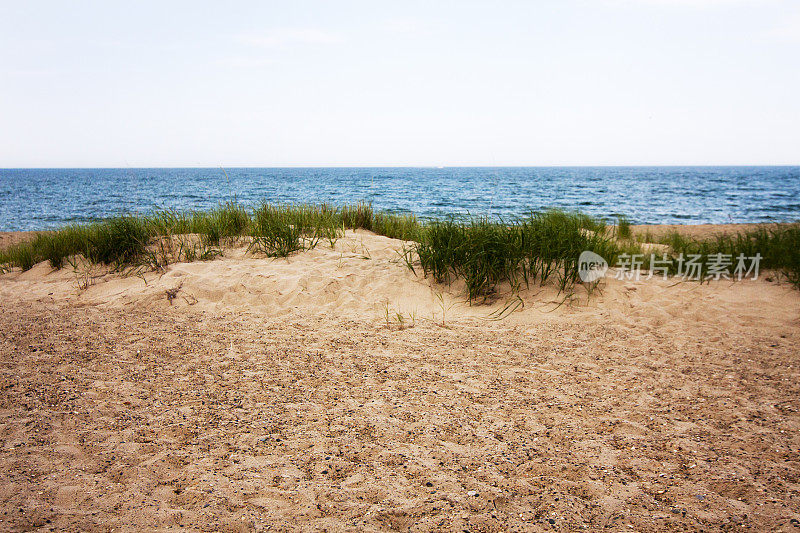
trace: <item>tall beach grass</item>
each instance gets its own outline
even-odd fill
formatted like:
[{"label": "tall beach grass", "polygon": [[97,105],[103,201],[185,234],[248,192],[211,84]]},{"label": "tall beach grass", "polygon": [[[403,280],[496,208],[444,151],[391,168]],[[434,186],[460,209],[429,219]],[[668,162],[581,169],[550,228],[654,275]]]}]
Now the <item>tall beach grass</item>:
[{"label": "tall beach grass", "polygon": [[583,250],[592,250],[610,261],[615,260],[618,250],[613,240],[607,237],[601,222],[579,214],[553,210],[539,213],[532,213],[525,217],[507,221],[497,221],[484,217],[452,218],[448,220],[431,222],[424,227],[419,240],[412,248],[425,275],[431,275],[437,282],[448,283],[458,277],[465,281],[470,301],[485,299],[493,294],[500,283],[509,282],[513,290],[536,283],[543,284],[553,280],[562,292],[579,281],[578,258]]},{"label": "tall beach grass", "polygon": [[[657,239],[659,243],[667,245],[670,249],[670,256],[675,257],[681,255],[688,257],[693,255],[707,258],[720,254],[730,257],[734,264],[740,255],[750,258],[760,255],[759,269],[778,271],[794,286],[800,290],[800,224],[777,224],[737,233],[724,233],[711,238],[699,239],[686,236],[677,231],[671,232]],[[708,263],[704,261],[701,264],[701,278],[706,276]]]},{"label": "tall beach grass", "polygon": [[[325,243],[334,245],[347,229],[365,229],[377,234],[407,241],[405,259],[408,266],[441,283],[464,280],[469,301],[483,301],[495,294],[500,284],[508,283],[514,291],[535,284],[553,283],[563,292],[580,282],[577,260],[581,252],[590,250],[604,257],[612,266],[621,254],[642,253],[641,245],[630,238],[628,221],[621,216],[615,229],[607,228],[602,220],[582,214],[554,210],[531,213],[523,217],[505,220],[474,216],[422,221],[410,214],[376,212],[368,203],[337,207],[326,205],[279,205],[265,202],[251,210],[231,202],[205,212],[159,211],[150,215],[125,215],[85,225],[70,225],[55,231],[41,233],[31,240],[0,250],[0,265],[26,270],[45,260],[56,270],[74,262],[76,256],[117,269],[132,265],[162,268],[171,262],[211,259],[221,254],[223,244],[240,239],[246,242],[250,252],[280,258]],[[702,240],[690,239],[676,232],[662,237],[658,242],[668,245],[671,256],[697,254],[706,257],[721,253],[737,257],[741,252],[749,257],[761,254],[761,268],[776,269],[800,289],[800,225],[785,225]]]}]

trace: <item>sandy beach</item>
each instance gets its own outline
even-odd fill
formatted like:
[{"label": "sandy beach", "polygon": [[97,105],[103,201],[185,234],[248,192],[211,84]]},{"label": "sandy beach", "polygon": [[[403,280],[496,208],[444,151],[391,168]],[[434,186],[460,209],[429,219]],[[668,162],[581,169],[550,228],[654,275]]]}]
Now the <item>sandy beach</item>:
[{"label": "sandy beach", "polygon": [[[326,245],[283,259],[260,259],[235,246],[215,261],[173,264],[165,272],[123,276],[94,269],[52,271],[47,263],[0,275],[0,529],[9,530],[107,531],[112,529],[272,530],[531,531],[796,530],[800,524],[800,360],[800,293],[767,271],[756,280],[698,283],[667,280],[618,281],[608,277],[591,296],[580,290],[568,299],[546,286],[523,291],[524,306],[502,319],[494,319],[508,302],[502,294],[492,305],[466,305],[462,285],[438,286],[408,270],[398,254],[403,242],[361,231],[350,231],[332,247]],[[3,235],[0,244],[24,237]],[[714,226],[696,232],[736,229]]]},{"label": "sandy beach", "polygon": [[38,232],[30,232],[21,231],[17,232],[0,232],[0,250],[21,242],[32,239],[33,239]]}]

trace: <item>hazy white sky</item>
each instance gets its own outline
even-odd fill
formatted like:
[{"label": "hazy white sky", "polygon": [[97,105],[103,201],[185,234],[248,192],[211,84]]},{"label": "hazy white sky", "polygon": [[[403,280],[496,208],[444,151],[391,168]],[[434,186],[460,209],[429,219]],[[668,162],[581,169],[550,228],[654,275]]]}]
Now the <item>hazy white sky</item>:
[{"label": "hazy white sky", "polygon": [[450,2],[419,1],[309,2],[117,2],[5,1],[0,2],[0,167],[61,166],[232,166],[703,164],[800,164],[800,3],[796,0],[589,0]]}]

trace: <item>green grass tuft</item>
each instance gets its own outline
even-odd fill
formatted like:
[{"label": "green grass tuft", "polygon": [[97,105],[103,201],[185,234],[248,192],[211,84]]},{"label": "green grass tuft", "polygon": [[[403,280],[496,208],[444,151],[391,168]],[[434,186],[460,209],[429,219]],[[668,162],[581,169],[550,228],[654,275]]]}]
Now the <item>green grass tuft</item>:
[{"label": "green grass tuft", "polygon": [[[439,283],[449,283],[457,277],[466,281],[469,300],[485,299],[495,293],[498,285],[503,282],[509,282],[514,290],[538,281],[541,285],[553,279],[563,292],[579,281],[577,260],[581,252],[587,250],[595,251],[611,262],[615,259],[618,251],[612,241],[604,236],[601,223],[588,220],[584,215],[552,210],[531,215],[510,222],[496,221],[483,217],[472,217],[429,222],[421,233],[421,239],[412,249],[419,258],[420,265],[425,275],[430,275]],[[587,226],[593,227],[596,231],[588,230]]]},{"label": "green grass tuft", "polygon": [[148,220],[146,218],[128,215],[109,219],[107,221],[90,226],[87,237],[86,256],[91,262],[117,266],[134,263],[142,256],[149,241],[150,235]]},{"label": "green grass tuft", "polygon": [[672,257],[698,255],[702,256],[702,278],[706,275],[706,258],[713,255],[722,254],[730,257],[734,265],[740,255],[750,258],[760,254],[761,258],[759,266],[760,270],[775,270],[781,273],[791,284],[800,290],[800,223],[789,225],[776,225],[772,227],[761,227],[754,230],[733,234],[720,234],[713,238],[703,239],[694,239],[676,232],[671,232],[661,237],[658,242],[670,246]]},{"label": "green grass tuft", "polygon": [[34,265],[40,261],[38,251],[34,249],[33,242],[22,242],[9,247],[0,254],[0,263],[12,268],[19,268],[24,271],[31,269]]},{"label": "green grass tuft", "polygon": [[272,257],[286,257],[294,252],[313,247],[315,243],[310,240],[306,246],[304,232],[306,228],[302,223],[302,212],[286,206],[279,206],[264,204],[255,213],[252,228],[250,250],[260,252]]},{"label": "green grass tuft", "polygon": [[617,218],[617,237],[621,239],[631,239],[632,235],[631,224],[629,219],[623,215]]}]

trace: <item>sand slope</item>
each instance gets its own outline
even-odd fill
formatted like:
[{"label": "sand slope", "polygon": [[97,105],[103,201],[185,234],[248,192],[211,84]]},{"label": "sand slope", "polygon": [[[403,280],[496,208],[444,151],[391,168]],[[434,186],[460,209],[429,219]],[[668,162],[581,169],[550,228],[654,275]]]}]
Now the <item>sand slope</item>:
[{"label": "sand slope", "polygon": [[326,246],[285,259],[257,258],[233,248],[216,261],[173,265],[165,272],[123,277],[98,271],[53,271],[45,264],[0,276],[0,488],[2,529],[103,530],[107,529],[292,530],[639,530],[705,530],[746,526],[758,530],[792,530],[800,519],[799,424],[800,293],[774,281],[697,283],[607,281],[590,299],[583,291],[566,300],[549,288],[532,288],[522,295],[526,305],[503,320],[491,320],[511,296],[501,294],[492,305],[470,306],[463,301],[463,287],[436,286],[408,271],[398,253],[402,243],[363,232],[350,232],[331,249]]}]

